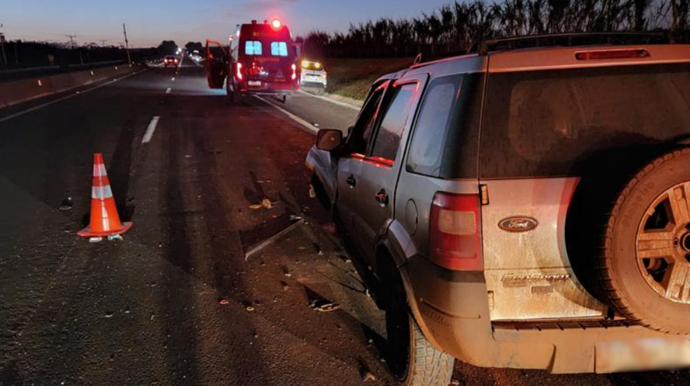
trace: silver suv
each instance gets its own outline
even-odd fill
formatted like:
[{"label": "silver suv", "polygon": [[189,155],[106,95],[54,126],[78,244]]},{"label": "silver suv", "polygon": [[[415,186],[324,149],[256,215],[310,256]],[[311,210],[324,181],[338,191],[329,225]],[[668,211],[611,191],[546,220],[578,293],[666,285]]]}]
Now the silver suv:
[{"label": "silver suv", "polygon": [[313,173],[313,188],[332,213],[338,228],[375,275],[377,301],[387,310],[388,339],[397,355],[390,368],[405,385],[448,385],[455,358],[476,366],[542,369],[555,373],[598,372],[670,368],[690,365],[690,167],[690,45],[650,44],[651,35],[602,35],[605,45],[595,34],[525,38],[490,42],[475,54],[415,65],[406,70],[381,77],[373,86],[357,120],[345,139],[339,130],[321,130],[307,158],[307,166]]}]

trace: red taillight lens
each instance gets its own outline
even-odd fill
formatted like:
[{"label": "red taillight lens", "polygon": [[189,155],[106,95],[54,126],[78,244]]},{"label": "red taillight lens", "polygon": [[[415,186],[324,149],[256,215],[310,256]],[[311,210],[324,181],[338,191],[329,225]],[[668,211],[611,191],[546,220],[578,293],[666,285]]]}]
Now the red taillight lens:
[{"label": "red taillight lens", "polygon": [[481,238],[480,200],[478,195],[461,195],[439,192],[434,197],[431,209],[429,229],[430,243],[429,257],[431,261],[441,266],[452,270],[479,271],[483,269]]},{"label": "red taillight lens", "polygon": [[292,72],[291,79],[294,80],[297,78],[297,74],[296,69],[297,71],[297,66],[294,64],[292,64]]},{"label": "red taillight lens", "polygon": [[614,59],[637,58],[642,58],[649,57],[650,53],[644,49],[618,49],[616,50],[605,50],[589,51],[577,52],[575,56],[577,60],[597,60]]},{"label": "red taillight lens", "polygon": [[236,76],[238,80],[242,80],[243,79],[242,68],[242,64],[238,62],[237,64],[236,71]]}]

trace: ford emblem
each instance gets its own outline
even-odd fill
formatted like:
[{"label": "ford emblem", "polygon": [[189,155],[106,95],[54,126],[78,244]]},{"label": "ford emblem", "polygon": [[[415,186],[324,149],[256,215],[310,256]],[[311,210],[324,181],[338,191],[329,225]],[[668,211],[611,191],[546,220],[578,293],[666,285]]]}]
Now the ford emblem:
[{"label": "ford emblem", "polygon": [[533,230],[539,225],[536,219],[527,217],[511,217],[500,221],[498,225],[502,230],[510,232],[525,232]]}]

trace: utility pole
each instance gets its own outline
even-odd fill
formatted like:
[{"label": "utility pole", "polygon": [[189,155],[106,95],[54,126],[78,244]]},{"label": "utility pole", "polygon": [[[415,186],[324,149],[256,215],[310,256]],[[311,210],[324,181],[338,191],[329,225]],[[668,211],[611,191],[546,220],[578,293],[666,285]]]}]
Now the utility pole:
[{"label": "utility pole", "polygon": [[103,40],[99,40],[101,43],[103,48],[104,46],[105,48],[105,43],[108,41],[104,39]]},{"label": "utility pole", "polygon": [[76,36],[78,35],[72,35],[66,34],[65,36],[69,38],[70,39],[70,43],[71,49],[74,49],[75,47],[74,38],[78,37]]},{"label": "utility pole", "polygon": [[131,65],[131,58],[128,44],[128,40],[127,36],[126,27],[124,23],[123,24],[123,30],[124,34],[126,51],[127,51],[128,64]]},{"label": "utility pole", "polygon": [[[5,35],[2,33],[0,33],[0,46],[2,50],[3,62],[4,62],[4,66],[6,69],[8,65],[7,61],[7,58],[5,48],[5,41],[6,43]],[[0,24],[0,28],[4,28],[4,24]]]}]

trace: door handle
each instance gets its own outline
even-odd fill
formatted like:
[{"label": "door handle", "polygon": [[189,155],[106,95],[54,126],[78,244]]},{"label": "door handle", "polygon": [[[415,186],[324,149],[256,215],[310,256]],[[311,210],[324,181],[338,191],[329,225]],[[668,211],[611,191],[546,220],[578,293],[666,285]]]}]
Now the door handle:
[{"label": "door handle", "polygon": [[353,188],[356,186],[356,180],[354,176],[353,175],[349,175],[351,176],[347,177],[346,181],[349,186]]},{"label": "door handle", "polygon": [[380,203],[383,206],[387,206],[389,202],[389,197],[385,190],[386,189],[381,189],[375,196],[376,201]]}]

